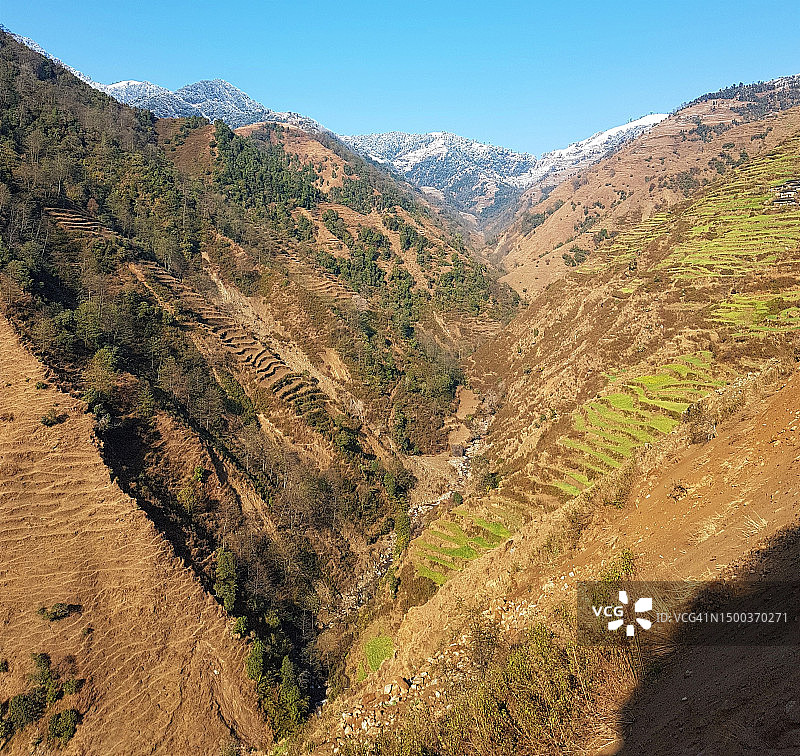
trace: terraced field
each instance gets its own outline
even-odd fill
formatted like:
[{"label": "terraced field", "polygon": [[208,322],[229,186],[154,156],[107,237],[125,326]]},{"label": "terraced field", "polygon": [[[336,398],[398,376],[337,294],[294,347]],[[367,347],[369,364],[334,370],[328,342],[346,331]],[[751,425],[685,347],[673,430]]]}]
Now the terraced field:
[{"label": "terraced field", "polygon": [[675,428],[689,406],[725,383],[724,373],[712,364],[710,352],[679,356],[671,363],[660,366],[656,372],[627,380],[611,379],[610,385],[618,389],[603,394],[579,407],[572,415],[572,430],[557,440],[558,452],[545,464],[537,481],[541,489],[572,497],[590,488],[604,475],[620,467],[644,444],[651,444]]},{"label": "terraced field", "polygon": [[193,289],[177,279],[162,268],[152,263],[140,263],[135,267],[141,277],[148,282],[162,301],[175,303],[196,322],[197,327],[216,338],[222,349],[232,355],[244,374],[249,375],[253,387],[275,397],[302,417],[310,417],[325,411],[330,399],[320,388],[317,379],[313,376],[295,372],[276,352],[257,338],[236,320],[210,303]]},{"label": "terraced field", "polygon": [[111,231],[104,227],[96,220],[83,213],[67,209],[59,208],[46,208],[45,212],[59,227],[68,232],[96,237],[103,236],[109,237],[115,235]]},{"label": "terraced field", "polygon": [[337,277],[318,267],[312,268],[308,262],[304,262],[295,253],[287,252],[282,257],[285,263],[287,270],[298,284],[307,291],[327,304],[346,304],[352,300],[354,293]]},{"label": "terraced field", "polygon": [[412,543],[411,552],[417,573],[432,580],[439,585],[461,570],[471,561],[506,541],[527,519],[525,512],[511,502],[490,498],[479,505],[470,502],[452,510],[449,516],[437,520],[426,529],[422,536]]},{"label": "terraced field", "polygon": [[681,217],[691,223],[691,230],[660,267],[668,271],[679,280],[692,280],[713,277],[731,277],[744,276],[759,270],[792,269],[797,266],[800,243],[800,207],[795,205],[777,206],[772,189],[800,175],[800,137],[795,137],[783,143],[778,149],[749,163],[693,204]]},{"label": "terraced field", "polygon": [[655,239],[661,236],[670,229],[674,217],[669,213],[657,213],[628,230],[621,232],[614,240],[608,249],[608,254],[616,262],[630,263]]},{"label": "terraced field", "polygon": [[653,243],[676,231],[679,223],[690,229],[657,268],[682,281],[702,280],[713,277],[735,277],[770,268],[792,269],[797,266],[800,241],[800,207],[792,204],[776,205],[773,189],[800,176],[800,137],[792,137],[772,152],[754,159],[721,181],[682,212],[660,212],[618,234],[604,252],[600,250],[575,270],[580,274],[589,275],[607,270],[610,265],[631,264]]},{"label": "terraced field", "polygon": [[736,294],[713,309],[712,319],[721,325],[728,326],[736,330],[735,335],[740,336],[756,333],[764,335],[790,332],[800,330],[800,289],[794,288],[778,294]]}]

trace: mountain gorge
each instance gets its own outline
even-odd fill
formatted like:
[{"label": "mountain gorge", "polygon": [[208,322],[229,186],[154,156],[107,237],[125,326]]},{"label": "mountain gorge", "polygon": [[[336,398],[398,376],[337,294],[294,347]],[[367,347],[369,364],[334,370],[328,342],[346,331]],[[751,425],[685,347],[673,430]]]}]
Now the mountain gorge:
[{"label": "mountain gorge", "polygon": [[21,39],[0,31],[0,443],[0,751],[22,753],[329,754],[336,756],[615,754],[708,752],[789,754],[797,745],[795,646],[693,648],[672,634],[654,649],[643,642],[584,643],[576,626],[576,583],[590,580],[615,593],[626,581],[721,581],[735,593],[740,581],[793,580],[797,566],[800,316],[800,78],[794,77],[711,92],[667,115],[648,116],[537,158],[444,133],[338,137],[307,118],[270,111],[221,79],[171,91],[141,81],[99,85]]}]

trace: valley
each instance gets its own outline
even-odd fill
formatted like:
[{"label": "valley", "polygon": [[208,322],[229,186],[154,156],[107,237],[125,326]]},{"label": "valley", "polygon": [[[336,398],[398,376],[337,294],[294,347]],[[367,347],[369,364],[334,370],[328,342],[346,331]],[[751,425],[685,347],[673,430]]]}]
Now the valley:
[{"label": "valley", "polygon": [[800,745],[795,696],[797,642],[739,653],[733,645],[699,649],[677,639],[657,649],[637,642],[582,644],[575,616],[578,584],[696,580],[767,587],[796,576],[800,445],[800,78],[742,84],[702,96],[670,113],[644,117],[538,158],[440,132],[339,137],[303,115],[271,111],[219,78],[171,91],[142,81],[101,86],[22,38],[0,30],[0,519],[0,749],[12,753],[335,754],[339,756],[686,753],[790,753]]}]

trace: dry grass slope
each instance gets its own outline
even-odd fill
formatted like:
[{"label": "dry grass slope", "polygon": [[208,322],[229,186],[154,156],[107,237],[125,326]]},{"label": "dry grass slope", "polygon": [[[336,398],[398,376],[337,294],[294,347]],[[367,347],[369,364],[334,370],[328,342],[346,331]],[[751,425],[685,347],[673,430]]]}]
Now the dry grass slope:
[{"label": "dry grass slope", "polygon": [[[243,673],[243,648],[228,637],[225,614],[180,562],[140,509],[113,483],[91,439],[92,421],[80,402],[43,383],[46,378],[43,368],[20,344],[8,321],[0,319],[0,528],[0,650],[10,663],[11,673],[0,677],[0,700],[23,691],[32,652],[48,652],[56,663],[71,655],[86,685],[74,700],[84,719],[66,752],[79,754],[214,754],[233,730],[253,745],[269,739]],[[81,605],[82,611],[55,623],[37,616],[37,609],[60,602]],[[10,753],[27,753],[30,732],[24,731],[11,741]],[[63,420],[47,428],[40,419],[54,408]]]}]

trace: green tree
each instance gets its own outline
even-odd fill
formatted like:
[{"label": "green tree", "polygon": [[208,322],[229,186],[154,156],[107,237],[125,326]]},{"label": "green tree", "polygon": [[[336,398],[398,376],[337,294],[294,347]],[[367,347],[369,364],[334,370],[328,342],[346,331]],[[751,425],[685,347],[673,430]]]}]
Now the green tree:
[{"label": "green tree", "polygon": [[280,678],[280,698],[291,723],[292,729],[296,729],[306,717],[309,707],[309,698],[303,694],[298,681],[294,664],[288,656],[284,656],[281,667]]},{"label": "green tree", "polygon": [[233,612],[237,597],[237,577],[235,557],[233,553],[222,547],[217,552],[216,580],[214,586],[214,591],[217,597],[221,600],[226,611]]},{"label": "green tree", "polygon": [[103,347],[95,353],[84,372],[84,378],[88,384],[89,390],[99,397],[107,399],[111,397],[118,377],[116,369],[117,359],[115,351],[108,347]]},{"label": "green tree", "polygon": [[259,639],[256,639],[251,645],[245,664],[246,673],[250,679],[260,682],[266,672],[265,644]]},{"label": "green tree", "polygon": [[18,694],[10,699],[7,706],[7,712],[8,718],[16,731],[22,730],[25,726],[39,720],[43,716],[45,709],[45,704],[46,690],[43,688],[38,688],[28,693]]}]

